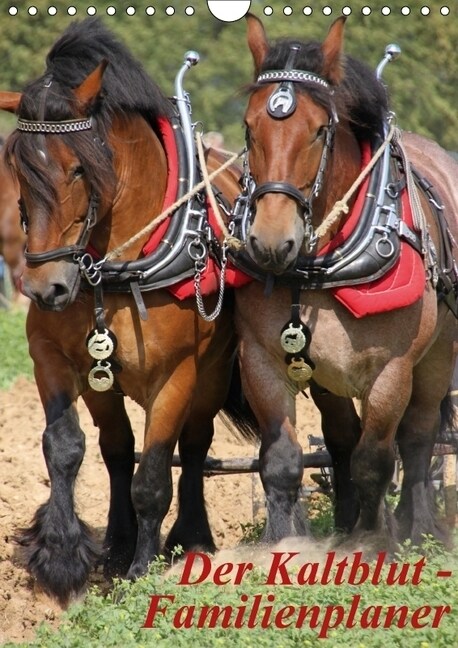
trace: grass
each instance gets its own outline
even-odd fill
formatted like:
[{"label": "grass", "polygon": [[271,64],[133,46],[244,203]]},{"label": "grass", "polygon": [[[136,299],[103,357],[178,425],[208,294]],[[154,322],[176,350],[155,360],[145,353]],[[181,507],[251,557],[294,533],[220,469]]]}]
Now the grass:
[{"label": "grass", "polygon": [[[222,647],[291,648],[428,648],[458,648],[458,556],[445,553],[430,540],[426,544],[426,563],[421,573],[421,582],[401,584],[345,583],[276,585],[266,585],[266,573],[254,561],[254,569],[247,573],[240,585],[216,585],[209,579],[197,585],[180,585],[178,575],[165,577],[166,566],[163,559],[156,560],[147,575],[136,582],[117,581],[106,596],[96,587],[92,588],[82,602],[72,605],[64,615],[57,630],[43,623],[30,643],[4,644],[4,648],[22,647],[35,648],[138,648]],[[7,389],[18,376],[32,377],[32,364],[28,354],[25,332],[25,315],[22,310],[0,311],[0,389]],[[311,527],[317,544],[333,531],[331,503],[327,497],[311,497],[308,504]],[[196,616],[206,606],[219,606],[220,611],[213,628],[196,626]],[[422,558],[416,547],[405,545],[395,559],[401,564],[413,566]],[[407,612],[405,627],[398,627],[397,616],[387,628],[383,627],[390,606],[398,607],[405,605]],[[154,595],[164,595],[171,598],[157,599],[158,608],[164,608],[164,613],[157,612],[149,628],[143,628]],[[288,624],[288,619],[296,619],[299,606],[315,606],[301,628]],[[263,524],[245,525],[245,541],[256,541]],[[431,627],[434,607],[451,606],[436,628]],[[260,601],[260,611],[251,628],[247,627],[250,609],[256,600]],[[244,627],[234,628],[234,620],[239,610]],[[187,619],[190,627],[176,628],[173,623]],[[440,578],[438,572],[445,569],[452,571],[452,577]],[[353,621],[349,617],[352,605],[358,609]],[[230,614],[227,628],[224,620],[224,614]],[[248,611],[243,615],[244,605]],[[307,553],[302,560],[307,561]]]},{"label": "grass", "polygon": [[[423,558],[416,548],[406,545],[395,558],[399,569],[404,565],[409,567],[405,583],[387,584],[389,564],[384,566],[380,584],[352,581],[347,571],[344,584],[270,585],[266,583],[266,572],[255,564],[239,585],[216,585],[209,577],[201,584],[179,584],[183,569],[178,567],[173,576],[164,576],[166,564],[160,559],[151,566],[149,574],[135,582],[117,581],[109,594],[104,596],[94,587],[83,602],[72,606],[64,616],[57,632],[42,624],[33,642],[20,645],[32,648],[72,648],[149,647],[174,648],[194,646],[201,648],[225,647],[292,648],[299,646],[319,648],[455,648],[458,644],[458,599],[456,577],[458,570],[458,557],[445,553],[430,540],[426,544],[426,559],[419,578],[414,578],[414,568]],[[208,615],[198,628],[199,615],[206,606],[219,606],[219,615],[212,624]],[[310,611],[301,628],[295,627],[299,606],[308,606]],[[454,571],[454,578],[439,578],[437,572],[445,569]],[[261,603],[259,612],[249,621],[250,610],[257,600]],[[439,627],[432,627],[436,608],[444,608],[443,618],[435,617]],[[293,582],[297,568],[287,568]],[[398,610],[391,620],[389,616],[394,607]],[[235,627],[238,613],[241,628]],[[358,611],[351,620],[351,608]],[[150,605],[157,603],[157,614]],[[300,561],[308,561],[305,554]]]},{"label": "grass", "polygon": [[12,308],[7,310],[0,309],[0,389],[7,389],[18,377],[23,376],[29,378],[33,378],[33,371],[32,362],[28,352],[27,341],[25,331],[25,325],[26,313],[21,309],[16,309]]}]

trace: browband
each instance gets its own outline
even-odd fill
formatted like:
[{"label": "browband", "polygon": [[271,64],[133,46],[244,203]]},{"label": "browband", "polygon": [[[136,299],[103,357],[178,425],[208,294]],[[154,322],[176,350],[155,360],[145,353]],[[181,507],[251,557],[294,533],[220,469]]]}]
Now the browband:
[{"label": "browband", "polygon": [[91,129],[93,125],[92,117],[87,118],[83,118],[60,121],[38,121],[19,118],[17,122],[17,129],[24,132],[51,134],[59,134],[73,132],[78,132]]},{"label": "browband", "polygon": [[296,69],[290,70],[276,70],[266,71],[260,74],[257,79],[257,83],[275,83],[284,81],[293,82],[309,82],[316,83],[326,88],[329,88],[329,83],[314,73]]}]

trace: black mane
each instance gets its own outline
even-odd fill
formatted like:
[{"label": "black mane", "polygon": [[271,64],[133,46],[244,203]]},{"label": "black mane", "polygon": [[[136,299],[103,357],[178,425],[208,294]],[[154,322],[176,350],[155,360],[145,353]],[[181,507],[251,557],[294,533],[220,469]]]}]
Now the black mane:
[{"label": "black mane", "polygon": [[[54,45],[46,57],[46,70],[43,76],[26,87],[24,101],[21,107],[21,115],[27,118],[37,118],[36,95],[40,93],[44,79],[51,74],[53,82],[65,98],[70,97],[71,90],[80,85],[86,76],[96,68],[104,59],[109,62],[103,78],[103,100],[102,111],[131,113],[138,112],[150,118],[170,114],[170,105],[158,86],[151,80],[140,63],[134,58],[126,47],[107,29],[99,18],[89,18],[80,22],[72,23]],[[58,103],[57,90],[47,99],[45,119],[62,119],[61,113],[68,110]]]},{"label": "black mane", "polygon": [[[105,59],[108,63],[103,78],[101,98],[88,108],[88,114],[95,117],[95,130],[57,135],[75,152],[92,183],[93,188],[99,192],[114,182],[111,154],[108,146],[100,146],[100,142],[105,140],[113,114],[140,114],[154,126],[157,118],[161,116],[170,116],[172,110],[170,102],[124,45],[107,29],[99,18],[90,18],[70,25],[51,49],[46,59],[46,71],[41,77],[32,82],[24,89],[18,115],[25,119],[59,121],[75,118],[75,101],[73,90]],[[49,210],[56,198],[48,180],[47,166],[37,153],[39,139],[42,135],[27,133],[22,135],[16,131],[9,140],[6,154],[8,159],[13,153],[34,197]],[[50,79],[51,85],[46,87]]]},{"label": "black mane", "polygon": [[[297,87],[306,92],[330,113],[331,107],[331,100],[334,100],[337,113],[340,119],[348,119],[353,130],[358,140],[372,139],[374,135],[383,133],[383,124],[386,119],[388,108],[388,103],[385,88],[377,79],[374,71],[365,64],[350,56],[344,55],[342,63],[344,72],[344,78],[341,84],[335,87],[333,96],[329,91],[313,83],[293,84]],[[322,76],[324,61],[320,43],[315,41],[303,42],[292,39],[282,39],[272,45],[262,65],[260,72],[268,70],[281,70],[285,67],[292,45],[299,45],[300,49],[294,65],[296,69],[307,71]],[[251,89],[259,87],[255,84]]]}]

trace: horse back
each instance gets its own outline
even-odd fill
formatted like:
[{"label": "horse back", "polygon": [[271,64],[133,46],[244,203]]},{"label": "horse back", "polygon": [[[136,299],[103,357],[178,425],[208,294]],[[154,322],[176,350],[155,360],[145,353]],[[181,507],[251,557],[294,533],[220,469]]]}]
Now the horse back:
[{"label": "horse back", "polygon": [[456,241],[458,237],[458,164],[452,156],[436,142],[417,134],[404,132],[403,139],[409,160],[418,173],[430,182],[441,203],[444,207],[443,214]]}]

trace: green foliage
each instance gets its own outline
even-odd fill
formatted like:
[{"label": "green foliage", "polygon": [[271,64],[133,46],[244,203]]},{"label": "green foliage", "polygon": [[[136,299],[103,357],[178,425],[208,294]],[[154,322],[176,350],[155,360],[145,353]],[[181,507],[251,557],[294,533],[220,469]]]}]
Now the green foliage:
[{"label": "green foliage", "polygon": [[[195,119],[202,121],[206,130],[220,130],[225,134],[227,147],[238,148],[243,144],[242,120],[246,100],[239,90],[253,79],[251,57],[246,42],[245,20],[225,24],[212,16],[205,2],[193,3],[183,0],[174,1],[175,12],[171,17],[164,12],[169,3],[162,1],[153,4],[156,9],[154,16],[147,15],[142,4],[133,16],[127,15],[126,8],[134,3],[124,1],[113,3],[117,10],[115,16],[107,16],[103,7],[97,12],[105,21],[128,45],[167,94],[173,94],[173,80],[187,50],[194,49],[201,54],[201,63],[187,75],[185,84],[192,97]],[[452,6],[450,16],[441,16],[437,2],[428,16],[421,16],[419,3],[412,7],[408,17],[400,14],[405,0],[394,0],[389,3],[391,14],[385,17],[380,11],[387,3],[381,0],[369,3],[373,12],[365,17],[360,10],[368,4],[365,0],[353,0],[346,30],[346,51],[375,67],[381,59],[388,43],[397,42],[403,50],[401,58],[387,68],[384,76],[390,92],[392,107],[402,128],[417,131],[435,139],[446,148],[458,151],[458,83],[458,58],[456,47],[458,40],[458,22]],[[85,17],[88,3],[82,0],[71,2],[77,9],[76,18],[67,15],[68,1],[54,0],[57,15],[50,17],[43,6],[34,17],[28,15],[22,3],[17,16],[2,15],[0,22],[0,89],[19,90],[28,81],[43,72],[47,51],[69,22]],[[263,18],[269,38],[273,40],[286,35],[309,39],[323,39],[332,20],[340,14],[341,7],[329,2],[333,9],[332,16],[324,16],[319,5],[309,17],[302,12],[305,3],[293,0],[287,4],[294,10],[290,17],[283,14],[284,1],[276,0],[267,3],[262,0],[252,0],[250,11]],[[13,121],[1,119],[0,128],[5,131],[12,127]],[[266,3],[274,9],[272,16],[262,16]],[[184,9],[191,4],[195,9],[194,16],[187,16]]]},{"label": "green foliage", "polygon": [[0,389],[7,389],[17,377],[21,376],[32,377],[33,373],[31,359],[28,353],[28,349],[25,331],[25,314],[23,310],[0,310]]},{"label": "green foliage", "polygon": [[313,536],[318,539],[331,535],[335,531],[334,522],[334,507],[332,498],[324,494],[314,493],[307,499],[307,516],[310,522],[310,530]]},{"label": "green foliage", "polygon": [[242,534],[242,543],[254,543],[259,541],[261,537],[265,527],[265,520],[261,520],[251,523],[241,524]]},{"label": "green foliage", "polygon": [[[456,578],[442,579],[436,575],[442,569],[458,570],[458,557],[444,553],[434,542],[428,541],[426,562],[417,585],[412,582],[413,569],[423,557],[416,548],[406,545],[395,558],[396,562],[410,565],[408,583],[387,585],[384,581],[389,565],[383,567],[381,584],[372,584],[369,580],[359,585],[345,584],[266,585],[266,573],[255,565],[254,570],[248,573],[240,585],[216,585],[208,581],[198,585],[178,585],[181,570],[178,566],[172,575],[166,575],[164,559],[160,559],[152,565],[148,575],[134,583],[118,580],[110,593],[104,597],[94,588],[89,592],[84,602],[70,607],[56,632],[43,624],[39,629],[35,639],[27,645],[31,648],[106,648],[122,646],[126,648],[157,646],[175,648],[182,646],[198,646],[202,648],[217,646],[256,646],[292,648],[299,645],[312,647],[333,648],[337,646],[352,648],[449,648],[456,645],[456,629],[458,622],[458,602]],[[272,624],[263,628],[259,623],[253,628],[222,627],[221,618],[214,628],[173,628],[173,616],[181,606],[195,606],[198,612],[204,605],[232,606],[237,612],[237,606],[250,605],[256,595],[262,595],[262,606],[272,604],[275,612],[286,606],[318,605],[323,615],[327,606],[343,606],[347,611],[355,597],[360,597],[359,610],[381,605],[384,611],[390,606],[406,605],[411,613],[422,606],[451,605],[452,611],[444,616],[438,628],[432,628],[430,622],[419,628],[407,627],[399,628],[394,622],[390,628],[361,628],[359,622],[347,629],[344,623],[329,631],[326,638],[318,639],[321,625],[312,630],[306,622],[302,628],[289,627],[277,628]],[[153,628],[143,628],[151,600],[154,594],[175,597],[174,601],[162,598],[158,607],[167,607],[165,614],[156,614]],[[298,569],[289,568],[288,572],[293,581]],[[267,595],[275,595],[275,600],[269,601]]]}]

